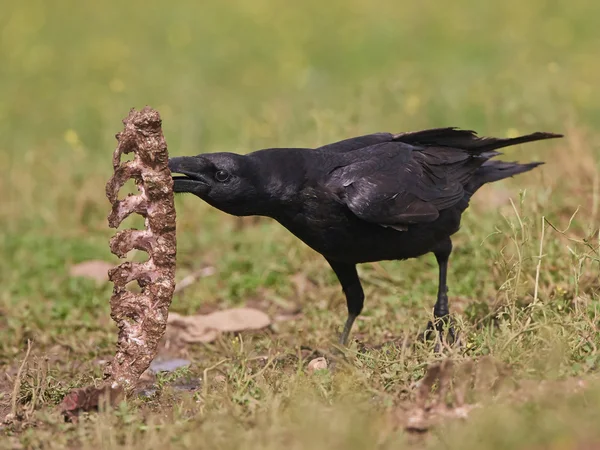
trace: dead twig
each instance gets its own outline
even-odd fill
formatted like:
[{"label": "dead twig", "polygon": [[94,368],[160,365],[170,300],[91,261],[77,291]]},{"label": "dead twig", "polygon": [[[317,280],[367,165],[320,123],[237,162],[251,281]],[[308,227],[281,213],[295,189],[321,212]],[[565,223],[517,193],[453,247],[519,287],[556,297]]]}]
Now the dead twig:
[{"label": "dead twig", "polygon": [[196,271],[186,276],[180,281],[177,284],[175,288],[174,293],[179,293],[188,287],[189,287],[196,283],[199,279],[210,276],[214,275],[216,272],[216,268],[209,266]]},{"label": "dead twig", "polygon": [[8,417],[4,420],[8,421],[17,417],[18,399],[21,386],[21,381],[22,373],[30,354],[32,346],[31,340],[27,340],[27,350],[24,358],[17,372],[13,388],[11,400],[11,410],[10,417]]}]

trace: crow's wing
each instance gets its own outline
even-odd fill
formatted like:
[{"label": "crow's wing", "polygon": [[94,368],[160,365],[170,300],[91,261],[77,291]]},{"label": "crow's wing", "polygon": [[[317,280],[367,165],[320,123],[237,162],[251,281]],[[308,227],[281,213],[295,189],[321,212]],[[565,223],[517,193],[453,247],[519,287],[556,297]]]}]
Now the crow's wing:
[{"label": "crow's wing", "polygon": [[450,127],[395,134],[378,133],[341,141],[319,148],[344,160],[328,173],[330,177],[327,183],[354,214],[363,220],[406,230],[406,225],[433,221],[439,216],[439,212],[454,205],[464,198],[464,186],[484,162],[499,154],[496,150],[508,146],[545,139],[562,137],[558,134],[539,132],[514,138],[504,138],[478,137],[474,131]]},{"label": "crow's wing", "polygon": [[323,146],[318,148],[318,150],[336,153],[343,153],[375,145],[376,144],[392,141],[395,137],[390,133],[386,133],[383,132],[379,133],[375,133],[347,139]]},{"label": "crow's wing", "polygon": [[406,225],[430,222],[438,218],[440,211],[454,205],[465,197],[463,186],[470,176],[487,158],[480,158],[460,149],[440,147],[417,147],[397,141],[383,143],[364,148],[359,152],[346,153],[347,160],[330,173],[328,184],[355,215],[363,220],[404,230]]},{"label": "crow's wing", "polygon": [[468,130],[464,130],[453,127],[446,127],[394,134],[383,132],[376,133],[350,138],[320,147],[317,149],[337,153],[344,153],[386,142],[397,141],[412,145],[446,147],[451,147],[466,150],[473,150],[477,152],[484,151],[487,147],[496,146],[503,141],[511,141],[506,139],[484,138],[477,137],[474,131]]}]

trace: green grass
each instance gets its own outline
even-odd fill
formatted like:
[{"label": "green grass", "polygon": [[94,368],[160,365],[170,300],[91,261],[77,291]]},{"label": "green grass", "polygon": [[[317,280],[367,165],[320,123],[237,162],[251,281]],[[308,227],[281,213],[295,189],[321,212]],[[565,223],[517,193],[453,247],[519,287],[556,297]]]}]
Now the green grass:
[{"label": "green grass", "polygon": [[[598,225],[600,200],[598,123],[600,119],[598,3],[591,0],[478,2],[306,1],[293,4],[274,0],[147,2],[28,1],[5,4],[0,19],[0,187],[0,374],[0,417],[10,411],[13,383],[29,339],[34,343],[17,399],[28,420],[1,428],[0,447],[91,448],[345,448],[590,448],[600,442],[597,407],[600,389],[595,379],[600,365]],[[194,361],[186,375],[202,381],[197,393],[180,393],[162,379],[157,398],[137,399],[74,424],[64,424],[53,408],[71,387],[90,385],[102,375],[101,361],[111,357],[117,333],[107,310],[111,286],[68,277],[69,265],[94,258],[117,262],[108,250],[107,201],[103,193],[118,130],[130,107],[147,104],[160,110],[171,156],[216,151],[245,152],[264,147],[315,146],[350,136],[378,131],[404,131],[437,126],[460,126],[487,135],[504,136],[541,130],[566,133],[566,139],[507,149],[507,159],[547,161],[540,170],[484,188],[476,196],[456,237],[449,278],[451,307],[462,330],[464,346],[444,355],[458,362],[493,360],[501,369],[504,389],[476,388],[468,400],[481,406],[466,420],[449,420],[418,436],[403,430],[401,416],[415,401],[415,386],[430,364],[440,359],[429,346],[409,345],[428,321],[436,291],[437,271],[433,257],[360,266],[367,297],[365,310],[352,335],[358,339],[333,371],[306,375],[308,348],[329,353],[346,316],[341,290],[324,260],[271,221],[243,222],[214,210],[191,196],[178,196],[178,279],[208,264],[217,271],[175,297],[172,310],[183,314],[253,302],[272,314],[300,306],[303,314],[296,320],[277,323],[272,331],[228,336],[214,343],[170,350]],[[567,387],[581,379],[587,387],[577,393]],[[307,288],[300,293],[293,281],[305,279]],[[204,370],[223,360],[221,364],[204,379]]]}]

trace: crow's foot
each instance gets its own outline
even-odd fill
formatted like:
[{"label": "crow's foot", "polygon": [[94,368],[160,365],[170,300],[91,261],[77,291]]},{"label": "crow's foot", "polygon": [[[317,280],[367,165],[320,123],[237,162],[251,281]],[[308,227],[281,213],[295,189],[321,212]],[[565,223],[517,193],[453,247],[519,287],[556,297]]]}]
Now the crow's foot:
[{"label": "crow's foot", "polygon": [[421,337],[421,341],[431,341],[435,340],[436,342],[434,349],[436,353],[440,353],[444,345],[453,346],[458,344],[457,334],[454,327],[453,320],[448,316],[440,318],[436,318],[434,322],[430,321],[428,322],[426,330]]}]

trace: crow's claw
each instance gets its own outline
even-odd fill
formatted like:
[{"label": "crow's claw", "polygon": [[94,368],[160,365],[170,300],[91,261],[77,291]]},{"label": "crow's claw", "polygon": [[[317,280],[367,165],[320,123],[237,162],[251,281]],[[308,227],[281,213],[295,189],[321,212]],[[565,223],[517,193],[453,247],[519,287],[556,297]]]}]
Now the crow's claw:
[{"label": "crow's claw", "polygon": [[[453,321],[448,316],[436,319],[435,322],[429,321],[426,329],[422,336],[422,341],[429,341],[436,340],[434,351],[440,353],[444,343],[445,344],[451,346],[458,343],[457,334],[454,328]],[[443,333],[446,329],[448,334]]]}]

